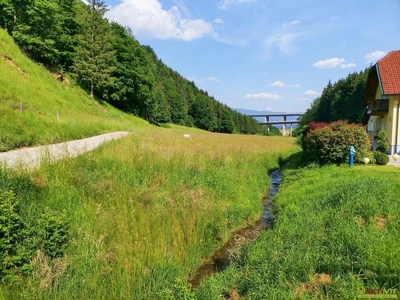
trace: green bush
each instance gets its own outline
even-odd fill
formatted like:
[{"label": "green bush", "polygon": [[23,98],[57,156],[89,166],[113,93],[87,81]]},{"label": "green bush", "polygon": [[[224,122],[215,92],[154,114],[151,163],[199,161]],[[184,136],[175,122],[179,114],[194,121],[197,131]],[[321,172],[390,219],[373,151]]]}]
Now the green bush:
[{"label": "green bush", "polygon": [[370,164],[374,164],[376,163],[375,159],[375,155],[373,154],[376,152],[371,151],[367,151],[369,152],[359,153],[361,154],[360,157],[356,157],[358,158],[358,162],[360,163],[364,163],[365,165],[365,163],[364,159],[367,158],[370,160],[369,163]]},{"label": "green bush", "polygon": [[13,192],[0,189],[0,262],[1,266],[0,271],[0,281],[7,282],[11,282],[23,275],[27,275],[32,270],[30,262],[39,249],[50,258],[54,258],[62,256],[68,244],[69,238],[69,226],[65,214],[61,214],[46,207],[43,212],[39,217],[33,216],[27,216],[22,214],[19,203]]},{"label": "green bush", "polygon": [[348,160],[350,146],[353,145],[356,151],[355,157],[355,161],[359,161],[364,158],[362,153],[367,152],[370,146],[369,137],[365,130],[362,126],[354,124],[348,124],[347,121],[338,121],[332,123],[328,126],[316,129],[309,132],[304,138],[302,146],[304,152],[307,159],[312,162],[317,162],[321,164],[333,163],[337,164],[344,163]]},{"label": "green bush", "polygon": [[374,155],[375,163],[379,165],[386,165],[389,161],[389,156],[384,153],[377,151],[373,153],[375,154]]},{"label": "green bush", "polygon": [[377,142],[377,147],[376,151],[383,152],[381,153],[385,153],[388,151],[389,147],[389,145],[387,141],[387,136],[385,132],[386,131],[381,131],[378,133]]},{"label": "green bush", "polygon": [[25,236],[29,234],[24,225],[23,219],[21,217],[19,212],[20,210],[19,204],[12,191],[8,191],[0,190],[0,262],[1,266],[0,271],[0,278],[6,277],[10,277],[10,271],[14,270],[29,262],[29,255],[22,246]]},{"label": "green bush", "polygon": [[37,228],[36,233],[39,238],[38,248],[43,250],[46,255],[53,258],[62,256],[65,251],[68,244],[69,236],[69,224],[66,217],[65,213],[58,213],[49,209],[50,208],[45,208],[44,212],[39,219]]}]

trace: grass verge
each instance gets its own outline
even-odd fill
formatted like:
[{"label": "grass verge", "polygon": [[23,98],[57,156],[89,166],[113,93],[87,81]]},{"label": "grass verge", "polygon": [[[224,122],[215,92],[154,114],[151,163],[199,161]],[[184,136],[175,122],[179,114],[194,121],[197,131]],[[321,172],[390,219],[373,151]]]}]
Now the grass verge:
[{"label": "grass verge", "polygon": [[248,299],[355,299],[366,291],[393,288],[399,289],[400,271],[400,241],[399,237],[400,225],[400,182],[399,178],[400,170],[392,167],[358,166],[353,168],[328,166],[321,168],[307,168],[296,170],[285,170],[284,180],[274,201],[277,220],[274,228],[265,232],[252,244],[237,250],[234,263],[227,272],[222,273],[202,285],[196,292],[196,299],[215,299],[228,298],[235,295]]}]

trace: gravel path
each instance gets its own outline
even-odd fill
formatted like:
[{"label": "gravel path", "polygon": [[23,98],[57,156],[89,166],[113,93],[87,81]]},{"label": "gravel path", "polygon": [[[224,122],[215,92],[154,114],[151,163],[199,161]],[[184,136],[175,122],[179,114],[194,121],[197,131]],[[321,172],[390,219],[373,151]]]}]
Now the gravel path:
[{"label": "gravel path", "polygon": [[129,134],[129,132],[113,132],[92,137],[73,141],[37,147],[27,148],[0,153],[0,164],[3,164],[9,168],[15,168],[19,167],[25,169],[33,169],[40,166],[41,161],[46,161],[51,162],[68,157],[74,157],[93,150],[105,142],[121,138]]}]

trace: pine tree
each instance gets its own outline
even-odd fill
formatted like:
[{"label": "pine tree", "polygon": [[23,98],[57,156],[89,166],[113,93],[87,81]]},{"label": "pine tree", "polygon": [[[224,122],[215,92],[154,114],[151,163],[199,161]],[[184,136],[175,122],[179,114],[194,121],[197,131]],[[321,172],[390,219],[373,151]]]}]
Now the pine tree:
[{"label": "pine tree", "polygon": [[112,35],[108,21],[104,16],[107,10],[103,1],[95,0],[91,0],[91,3],[83,8],[78,15],[78,21],[81,27],[80,33],[77,37],[78,43],[74,59],[73,70],[80,83],[89,89],[92,99],[95,91],[105,90],[107,86],[113,81],[111,74],[115,68],[115,52],[112,46]]},{"label": "pine tree", "polygon": [[334,95],[333,91],[333,87],[330,81],[330,79],[327,86],[328,87],[325,87],[321,96],[320,95],[319,104],[316,113],[316,119],[321,122],[330,122],[332,119],[332,104]]}]

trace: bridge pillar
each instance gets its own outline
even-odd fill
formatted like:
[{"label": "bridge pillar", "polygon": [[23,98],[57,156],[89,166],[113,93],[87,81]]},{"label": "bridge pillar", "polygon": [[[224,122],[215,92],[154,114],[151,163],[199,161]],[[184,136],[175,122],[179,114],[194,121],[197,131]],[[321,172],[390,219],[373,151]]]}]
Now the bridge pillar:
[{"label": "bridge pillar", "polygon": [[292,135],[293,129],[292,124],[290,124],[290,137],[292,137]]},{"label": "bridge pillar", "polygon": [[268,123],[269,121],[269,117],[267,116],[265,116],[265,123]]},{"label": "bridge pillar", "polygon": [[[285,136],[286,136],[286,126],[283,122],[282,127],[282,135]],[[284,120],[285,123],[286,121],[286,116],[283,116]]]}]

